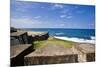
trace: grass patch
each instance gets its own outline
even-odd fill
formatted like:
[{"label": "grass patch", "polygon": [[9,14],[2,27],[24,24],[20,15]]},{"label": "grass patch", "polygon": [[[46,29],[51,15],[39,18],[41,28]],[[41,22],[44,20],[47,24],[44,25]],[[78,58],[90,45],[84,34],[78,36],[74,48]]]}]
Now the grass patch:
[{"label": "grass patch", "polygon": [[75,42],[63,40],[54,38],[55,37],[49,37],[48,40],[38,41],[33,42],[35,50],[37,48],[39,48],[49,44],[54,45],[54,44],[57,45],[61,45],[67,48],[71,48],[75,43]]}]

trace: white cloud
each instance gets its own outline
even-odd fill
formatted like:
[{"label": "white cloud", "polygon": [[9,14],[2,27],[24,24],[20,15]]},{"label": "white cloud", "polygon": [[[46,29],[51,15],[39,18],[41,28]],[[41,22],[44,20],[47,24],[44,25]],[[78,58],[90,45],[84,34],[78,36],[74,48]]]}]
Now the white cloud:
[{"label": "white cloud", "polygon": [[72,18],[72,15],[61,15],[60,18],[65,18],[69,19]]},{"label": "white cloud", "polygon": [[79,11],[76,11],[76,13],[81,14],[85,12],[86,11],[81,11],[83,10]]},{"label": "white cloud", "polygon": [[16,11],[17,12],[22,12],[23,13],[29,11],[31,9],[38,8],[39,7],[39,3],[34,3],[36,2],[30,3],[32,2],[28,2],[20,1],[22,2],[18,1],[11,0],[12,2],[11,3],[12,7],[16,7],[14,8]]},{"label": "white cloud", "polygon": [[65,15],[61,15],[60,18],[65,18],[67,16]]},{"label": "white cloud", "polygon": [[65,24],[60,24],[60,26],[65,26]]},{"label": "white cloud", "polygon": [[69,19],[73,17],[72,16],[68,16],[65,18]]},{"label": "white cloud", "polygon": [[53,25],[56,27],[54,28],[59,28],[57,27],[62,28],[66,27],[64,23],[61,23]]},{"label": "white cloud", "polygon": [[41,6],[41,8],[46,8],[42,6]]},{"label": "white cloud", "polygon": [[52,10],[56,9],[60,9],[64,8],[64,6],[60,4],[52,4],[52,9],[51,7]]},{"label": "white cloud", "polygon": [[40,21],[29,18],[11,18],[11,26],[19,28],[25,28],[36,27],[37,25],[43,23],[41,22]]},{"label": "white cloud", "polygon": [[88,25],[94,27],[95,25],[95,23],[92,23]]},{"label": "white cloud", "polygon": [[31,19],[27,18],[11,18],[11,23],[32,23],[33,21]]},{"label": "white cloud", "polygon": [[61,13],[68,13],[69,10],[67,9],[63,10],[62,9]]},{"label": "white cloud", "polygon": [[55,4],[54,7],[59,8],[63,8],[64,6],[59,4]]},{"label": "white cloud", "polygon": [[37,19],[41,18],[41,16],[36,16],[33,18]]}]

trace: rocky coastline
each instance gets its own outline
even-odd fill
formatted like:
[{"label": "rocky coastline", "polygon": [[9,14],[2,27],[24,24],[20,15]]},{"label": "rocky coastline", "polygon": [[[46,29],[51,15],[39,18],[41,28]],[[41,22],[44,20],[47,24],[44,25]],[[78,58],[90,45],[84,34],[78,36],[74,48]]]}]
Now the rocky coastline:
[{"label": "rocky coastline", "polygon": [[36,32],[28,31],[18,30],[15,28],[11,28],[11,33],[10,37],[12,38],[10,40],[11,44],[10,42],[11,50],[11,57],[10,55],[11,62],[11,66],[22,66],[33,65],[48,64],[52,64],[65,63],[69,63],[90,62],[95,61],[95,46],[94,46],[90,44],[75,43],[74,46],[73,46],[69,48],[65,48],[65,47],[61,45],[57,45],[53,43],[47,45],[41,48],[35,49],[34,50],[34,45],[36,45],[32,43],[35,41],[39,41],[48,40],[49,37],[50,39],[49,32]]}]

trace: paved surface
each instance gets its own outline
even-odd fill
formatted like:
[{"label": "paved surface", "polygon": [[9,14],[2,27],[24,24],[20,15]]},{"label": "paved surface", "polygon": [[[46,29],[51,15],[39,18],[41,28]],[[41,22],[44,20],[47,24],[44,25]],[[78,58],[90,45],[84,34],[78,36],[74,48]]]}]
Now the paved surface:
[{"label": "paved surface", "polygon": [[20,31],[19,32],[15,32],[11,33],[11,36],[19,36],[24,34],[25,33],[27,32]]},{"label": "paved surface", "polygon": [[17,45],[11,46],[10,51],[11,49],[11,55],[10,56],[11,58],[15,57],[25,50],[26,49],[32,45],[30,44],[20,44],[22,45]]},{"label": "paved surface", "polygon": [[47,45],[46,45],[42,47],[37,49],[33,52],[27,55],[27,57],[36,56],[56,56],[59,55],[57,56],[64,55],[69,55],[67,54],[71,55],[75,53],[74,52],[72,48],[67,48],[61,45],[49,44]]},{"label": "paved surface", "polygon": [[86,53],[94,53],[95,51],[95,45],[89,44],[78,44],[80,45],[76,45],[77,49],[78,49],[83,52]]},{"label": "paved surface", "polygon": [[[93,62],[95,58],[95,45],[93,44],[88,44],[84,43],[86,44],[82,43],[84,44],[78,44],[74,46],[76,47],[73,47],[73,51],[78,54],[78,62],[87,62],[88,60],[86,59],[89,59],[90,58]],[[88,58],[87,57],[88,55]]]}]

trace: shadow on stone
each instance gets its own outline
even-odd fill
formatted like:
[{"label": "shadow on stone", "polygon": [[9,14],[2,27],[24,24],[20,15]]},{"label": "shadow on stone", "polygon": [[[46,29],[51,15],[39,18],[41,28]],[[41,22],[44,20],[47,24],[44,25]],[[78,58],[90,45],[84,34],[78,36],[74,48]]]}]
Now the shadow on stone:
[{"label": "shadow on stone", "polygon": [[32,46],[31,46],[25,50],[17,56],[13,58],[11,58],[11,67],[18,66],[23,66],[24,64],[24,56],[36,50],[32,48],[34,47]]}]

